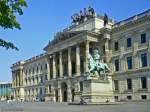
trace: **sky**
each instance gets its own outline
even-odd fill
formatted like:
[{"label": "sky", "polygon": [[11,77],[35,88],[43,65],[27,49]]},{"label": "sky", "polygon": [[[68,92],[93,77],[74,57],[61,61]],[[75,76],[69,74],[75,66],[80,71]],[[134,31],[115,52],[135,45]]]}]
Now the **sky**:
[{"label": "sky", "polygon": [[0,38],[13,42],[20,50],[20,51],[11,50],[7,50],[4,48],[0,47],[0,81],[11,81],[12,77],[10,66],[11,67],[13,63],[14,63],[21,60],[25,60],[42,53],[44,52],[43,49],[48,43],[48,41],[53,39],[54,34],[59,31],[62,30],[68,26],[71,25],[71,20],[70,16],[74,13],[78,12],[84,8],[91,6],[95,9],[96,13],[103,15],[105,12],[111,18],[118,21],[122,20],[134,15],[142,12],[148,9],[150,9],[150,0],[27,0],[28,7],[23,9],[24,13],[22,16],[15,15],[17,16],[17,20],[21,25],[22,30],[12,29],[14,30],[8,29],[4,29],[0,27]]}]

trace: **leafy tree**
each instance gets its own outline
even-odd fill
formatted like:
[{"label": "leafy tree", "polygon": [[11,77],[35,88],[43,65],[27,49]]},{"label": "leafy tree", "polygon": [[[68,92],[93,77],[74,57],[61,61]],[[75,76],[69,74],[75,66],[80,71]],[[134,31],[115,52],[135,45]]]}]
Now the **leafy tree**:
[{"label": "leafy tree", "polygon": [[[11,29],[15,28],[17,29],[21,29],[20,24],[17,22],[15,14],[23,15],[23,11],[22,9],[23,7],[27,7],[27,4],[25,0],[0,0],[0,27],[4,28],[5,29]],[[6,42],[5,40],[1,39],[0,40],[0,46],[7,48],[5,49],[10,49],[10,48],[12,49],[19,50],[14,44],[10,42]]]}]

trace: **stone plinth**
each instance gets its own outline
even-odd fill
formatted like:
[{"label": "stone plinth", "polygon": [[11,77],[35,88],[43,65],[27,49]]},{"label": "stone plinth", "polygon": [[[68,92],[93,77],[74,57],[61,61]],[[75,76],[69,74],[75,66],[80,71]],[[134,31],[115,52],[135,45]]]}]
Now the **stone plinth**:
[{"label": "stone plinth", "polygon": [[108,80],[92,79],[88,79],[84,81],[84,90],[82,96],[86,102],[114,102],[114,98],[112,86],[112,81],[111,77],[108,77]]}]

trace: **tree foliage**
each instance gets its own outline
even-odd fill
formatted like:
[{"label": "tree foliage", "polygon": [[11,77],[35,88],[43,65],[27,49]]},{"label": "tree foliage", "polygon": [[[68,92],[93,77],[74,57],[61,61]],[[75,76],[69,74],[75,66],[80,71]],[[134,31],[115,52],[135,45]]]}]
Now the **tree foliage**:
[{"label": "tree foliage", "polygon": [[[15,28],[17,29],[21,29],[20,24],[17,22],[15,14],[23,15],[23,11],[22,9],[23,7],[27,7],[27,4],[25,0],[0,0],[0,27],[6,29],[11,29]],[[19,49],[17,47],[16,48],[14,44],[10,42],[6,42],[5,40],[1,39],[0,40],[0,46],[5,47],[7,49],[11,48],[17,50]]]}]

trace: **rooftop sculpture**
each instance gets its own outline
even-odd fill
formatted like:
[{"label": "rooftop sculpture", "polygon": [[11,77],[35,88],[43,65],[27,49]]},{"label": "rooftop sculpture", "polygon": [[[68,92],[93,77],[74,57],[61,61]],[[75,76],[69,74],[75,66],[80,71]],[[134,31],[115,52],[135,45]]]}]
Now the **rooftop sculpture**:
[{"label": "rooftop sculpture", "polygon": [[95,10],[93,8],[89,6],[88,8],[84,8],[83,12],[81,9],[79,13],[76,13],[71,16],[72,22],[74,24],[79,24],[91,18],[95,17]]}]

